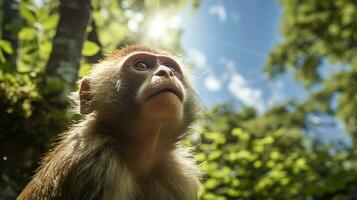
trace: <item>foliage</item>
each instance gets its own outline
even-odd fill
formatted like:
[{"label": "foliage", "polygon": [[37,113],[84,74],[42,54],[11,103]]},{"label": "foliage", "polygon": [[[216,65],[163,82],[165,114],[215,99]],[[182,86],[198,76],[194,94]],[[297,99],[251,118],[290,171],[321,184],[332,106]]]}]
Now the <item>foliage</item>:
[{"label": "foliage", "polygon": [[25,182],[19,180],[24,180],[37,164],[38,159],[49,146],[58,132],[62,131],[69,122],[69,118],[63,109],[65,108],[67,103],[58,101],[48,101],[42,98],[35,83],[38,77],[31,76],[26,74],[20,74],[4,73],[0,70],[0,116],[1,126],[0,130],[1,156],[1,173],[0,188],[4,188],[4,192],[0,193],[0,198],[5,199],[12,195],[16,195]]},{"label": "foliage", "polygon": [[[238,124],[245,124],[247,120],[254,120],[253,118],[247,119],[242,118],[246,112],[239,113],[229,112],[223,107],[217,107],[212,111],[208,113],[208,121],[204,127],[201,141],[193,141],[197,146],[195,157],[199,160],[206,175],[200,194],[202,199],[212,200],[235,199],[352,199],[356,196],[357,178],[357,151],[352,149],[346,149],[339,151],[332,151],[330,146],[318,144],[312,140],[307,139],[301,132],[288,126],[278,125],[273,131],[251,132],[246,131]],[[271,129],[267,123],[256,122],[256,126],[260,125],[263,129]],[[269,123],[275,123],[277,119],[271,118]],[[260,117],[268,120],[270,118]],[[234,118],[236,123],[232,123]]]},{"label": "foliage", "polygon": [[[280,1],[284,10],[281,28],[283,36],[283,41],[274,48],[270,54],[266,69],[266,71],[272,78],[290,69],[294,71],[297,78],[303,82],[308,87],[315,87],[314,93],[310,97],[308,101],[304,103],[307,112],[318,109],[322,112],[330,113],[339,117],[345,122],[348,131],[356,140],[357,136],[357,100],[357,95],[355,91],[356,86],[357,68],[357,26],[355,25],[357,21],[357,4],[355,0],[347,0],[325,1],[316,0],[308,1],[291,0],[287,1]],[[332,75],[327,76],[322,73],[327,71]]]},{"label": "foliage", "polygon": [[299,76],[309,84],[320,80],[321,78],[317,68],[321,66],[322,60],[326,58],[333,62],[345,64],[350,64],[355,57],[357,36],[357,29],[355,25],[357,16],[357,6],[354,0],[321,1],[317,0],[303,2],[297,0],[281,1],[284,11],[282,25],[282,31],[284,38],[283,42],[276,46],[271,55],[267,67],[269,74],[273,76],[285,71],[286,67],[295,67]]}]

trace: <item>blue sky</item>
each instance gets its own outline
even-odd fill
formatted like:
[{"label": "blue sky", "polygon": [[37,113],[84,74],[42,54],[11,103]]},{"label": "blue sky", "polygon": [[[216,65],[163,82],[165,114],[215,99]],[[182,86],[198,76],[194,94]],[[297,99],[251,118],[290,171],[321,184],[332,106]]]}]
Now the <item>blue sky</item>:
[{"label": "blue sky", "polygon": [[242,1],[220,0],[210,1],[201,1],[202,3],[198,10],[193,13],[185,12],[183,22],[183,30],[182,45],[188,61],[194,63],[196,67],[193,72],[193,77],[203,103],[208,107],[218,103],[225,102],[231,103],[238,109],[243,105],[248,105],[256,108],[261,112],[265,110],[272,105],[285,100],[289,98],[302,99],[306,98],[306,91],[298,84],[294,80],[290,73],[271,81],[262,73],[268,54],[281,37],[279,33],[279,28],[282,11],[277,1],[273,0],[252,0]]},{"label": "blue sky", "polygon": [[[291,71],[273,80],[269,80],[263,72],[270,51],[282,38],[279,31],[282,13],[282,9],[277,0],[249,0],[243,1],[221,0],[203,1],[198,10],[193,13],[184,11],[182,27],[183,31],[182,44],[187,62],[194,63],[193,78],[203,104],[208,107],[223,102],[233,104],[238,111],[243,105],[252,106],[262,113],[271,106],[291,98],[299,100],[307,99],[308,93],[300,84],[296,82]],[[330,116],[310,116],[312,125],[309,130],[320,140],[326,142],[333,140],[342,140],[346,145],[350,143],[349,137],[343,132],[343,124],[338,120]],[[322,74],[328,75],[332,66],[326,63]],[[335,124],[331,127],[330,123]]]}]

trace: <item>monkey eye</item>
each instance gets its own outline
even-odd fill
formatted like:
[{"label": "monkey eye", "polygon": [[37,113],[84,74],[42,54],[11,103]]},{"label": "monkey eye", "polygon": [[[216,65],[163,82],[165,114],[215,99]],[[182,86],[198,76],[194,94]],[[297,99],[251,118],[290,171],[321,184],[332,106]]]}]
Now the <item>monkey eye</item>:
[{"label": "monkey eye", "polygon": [[149,70],[149,68],[148,64],[143,61],[138,61],[134,64],[134,68],[139,71],[144,71]]}]

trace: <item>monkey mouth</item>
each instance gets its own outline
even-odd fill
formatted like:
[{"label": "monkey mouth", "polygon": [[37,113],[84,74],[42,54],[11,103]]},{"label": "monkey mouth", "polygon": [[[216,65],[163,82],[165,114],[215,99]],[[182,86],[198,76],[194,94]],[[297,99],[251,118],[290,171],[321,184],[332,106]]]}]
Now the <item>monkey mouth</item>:
[{"label": "monkey mouth", "polygon": [[182,93],[178,88],[174,87],[163,87],[165,88],[161,88],[157,90],[147,97],[146,100],[148,100],[158,95],[166,92],[170,92],[177,96],[180,101],[182,102],[183,100],[183,95]]}]

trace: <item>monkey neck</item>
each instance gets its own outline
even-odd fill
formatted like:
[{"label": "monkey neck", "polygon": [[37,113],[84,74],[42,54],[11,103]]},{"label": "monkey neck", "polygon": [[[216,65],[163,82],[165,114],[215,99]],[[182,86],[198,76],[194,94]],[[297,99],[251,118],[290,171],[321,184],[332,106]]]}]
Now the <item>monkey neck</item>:
[{"label": "monkey neck", "polygon": [[[160,159],[159,151],[158,149],[160,134],[162,129],[162,123],[161,122],[150,125],[150,127],[137,127],[135,133],[141,135],[145,135],[149,134],[149,136],[139,140],[135,140],[131,143],[126,145],[124,151],[122,152],[124,160],[127,164],[128,168],[135,172],[139,176],[147,176],[152,170]],[[150,133],[147,131],[150,130]]]},{"label": "monkey neck", "polygon": [[171,130],[167,128],[167,123],[159,120],[140,120],[140,117],[136,120],[131,119],[127,121],[123,121],[116,124],[104,119],[97,118],[97,132],[103,133],[105,129],[103,136],[108,135],[116,141],[118,152],[120,158],[134,174],[143,177],[149,176],[152,171],[163,158],[170,153],[170,145],[166,144],[161,139],[167,137],[169,131],[162,131],[165,130]]},{"label": "monkey neck", "polygon": [[118,156],[131,171],[136,175],[140,177],[149,178],[153,171],[155,171],[161,163],[165,161],[173,150],[174,144],[177,140],[176,132],[180,131],[176,121],[162,120],[157,120],[139,117],[136,119],[130,118],[121,120],[120,123],[111,121],[109,119],[103,118],[93,115],[93,118],[95,122],[94,134],[100,134],[105,137],[109,137],[118,150]]}]

